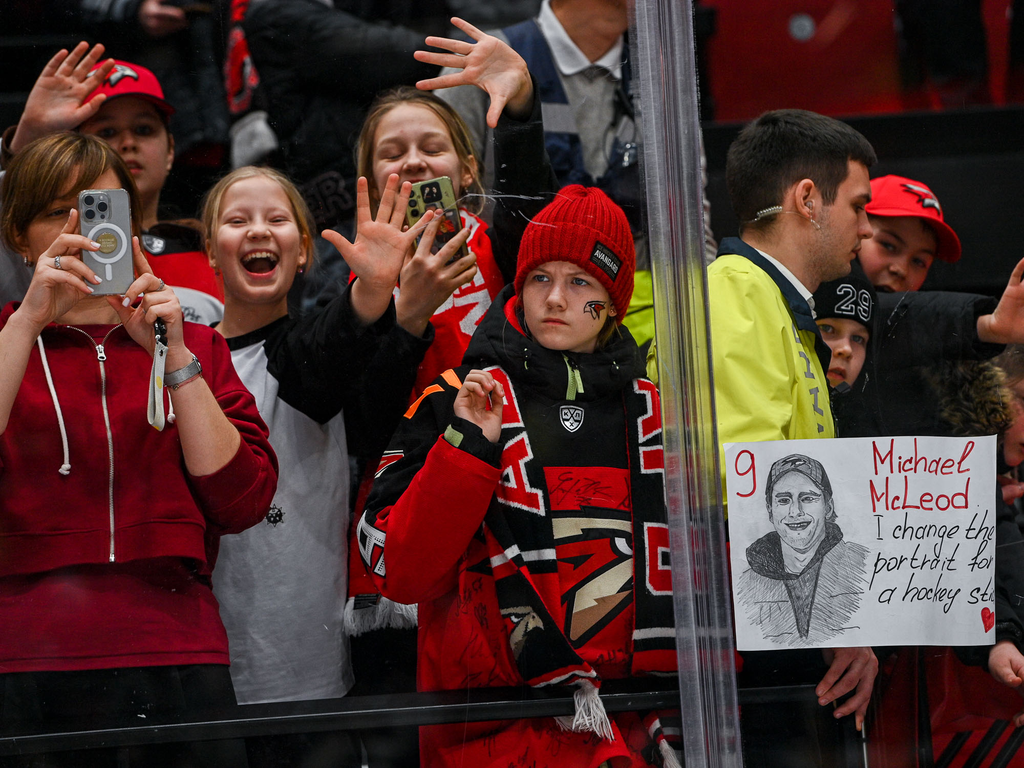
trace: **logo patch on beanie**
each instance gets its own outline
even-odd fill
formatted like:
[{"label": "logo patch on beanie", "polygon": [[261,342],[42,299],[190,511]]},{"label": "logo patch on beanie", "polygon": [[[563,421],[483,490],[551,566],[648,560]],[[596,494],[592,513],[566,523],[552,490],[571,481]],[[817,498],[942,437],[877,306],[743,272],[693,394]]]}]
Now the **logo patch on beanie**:
[{"label": "logo patch on beanie", "polygon": [[622,261],[608,247],[597,241],[590,257],[590,261],[598,267],[614,282],[621,267]]}]

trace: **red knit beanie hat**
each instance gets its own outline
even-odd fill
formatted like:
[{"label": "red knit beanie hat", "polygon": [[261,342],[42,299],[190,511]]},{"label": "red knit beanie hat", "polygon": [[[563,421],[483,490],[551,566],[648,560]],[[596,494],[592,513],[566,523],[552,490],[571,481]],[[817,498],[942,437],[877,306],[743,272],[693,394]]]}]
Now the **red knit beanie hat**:
[{"label": "red knit beanie hat", "polygon": [[553,201],[542,209],[527,226],[520,245],[515,283],[516,295],[521,294],[527,274],[544,263],[558,261],[576,264],[596,279],[608,292],[617,313],[616,321],[621,324],[628,308],[633,290],[636,258],[634,244],[629,224],[622,209],[598,188],[570,185],[560,190]]}]

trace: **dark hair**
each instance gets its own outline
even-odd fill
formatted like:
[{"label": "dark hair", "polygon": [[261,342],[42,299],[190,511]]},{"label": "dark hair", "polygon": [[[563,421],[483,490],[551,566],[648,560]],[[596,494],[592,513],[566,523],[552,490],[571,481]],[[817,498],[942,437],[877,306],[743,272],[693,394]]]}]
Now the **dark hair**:
[{"label": "dark hair", "polygon": [[835,200],[839,185],[847,178],[849,161],[859,162],[869,168],[876,162],[876,154],[866,138],[848,125],[832,118],[804,110],[784,109],[764,113],[744,128],[729,149],[726,168],[726,180],[733,210],[740,222],[740,227],[766,228],[774,219],[773,215],[754,222],[759,211],[781,204],[784,192],[804,178],[810,178],[820,189],[825,205],[831,205]]},{"label": "dark hair", "polygon": [[17,153],[11,162],[0,186],[0,194],[4,202],[0,218],[0,237],[9,248],[18,252],[18,240],[23,237],[30,224],[43,213],[52,201],[74,195],[86,188],[108,169],[112,169],[129,195],[133,232],[140,235],[142,227],[142,207],[134,180],[124,161],[117,152],[101,139],[91,136],[68,132],[61,132],[38,139]]}]

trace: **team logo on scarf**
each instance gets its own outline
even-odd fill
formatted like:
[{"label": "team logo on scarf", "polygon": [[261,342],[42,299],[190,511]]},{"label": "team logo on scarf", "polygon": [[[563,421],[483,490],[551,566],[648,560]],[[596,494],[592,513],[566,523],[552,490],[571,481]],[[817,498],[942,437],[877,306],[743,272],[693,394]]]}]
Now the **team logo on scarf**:
[{"label": "team logo on scarf", "polygon": [[571,433],[576,432],[580,427],[584,419],[584,410],[578,406],[564,405],[560,407],[560,419],[563,426]]}]

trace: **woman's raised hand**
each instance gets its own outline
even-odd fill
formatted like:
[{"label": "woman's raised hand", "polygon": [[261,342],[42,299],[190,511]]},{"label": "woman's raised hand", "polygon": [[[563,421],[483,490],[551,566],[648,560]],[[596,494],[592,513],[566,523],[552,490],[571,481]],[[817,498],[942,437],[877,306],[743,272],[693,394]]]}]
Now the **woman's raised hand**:
[{"label": "woman's raised hand", "polygon": [[38,257],[32,279],[18,312],[40,331],[49,323],[56,320],[70,310],[84,297],[95,292],[91,286],[102,282],[81,259],[81,250],[97,251],[100,245],[77,233],[78,210],[72,210],[61,232],[47,250]]},{"label": "woman's raised hand", "polygon": [[433,36],[425,38],[426,45],[447,50],[449,52],[416,51],[413,56],[421,62],[457,69],[461,71],[416,82],[421,91],[465,85],[475,85],[488,93],[490,100],[486,123],[492,128],[496,128],[501,111],[506,108],[510,115],[518,119],[527,119],[533,107],[533,87],[528,68],[522,57],[505,42],[480,30],[465,20],[453,16],[450,22],[473,39],[475,43]]},{"label": "woman's raised hand", "polygon": [[455,415],[473,423],[480,427],[485,437],[492,443],[497,443],[500,437],[504,399],[504,392],[502,384],[493,378],[492,374],[475,368],[466,377],[453,405]]},{"label": "woman's raised hand", "polygon": [[396,194],[400,180],[396,173],[389,177],[382,195],[376,218],[371,215],[367,180],[361,176],[357,183],[357,230],[354,243],[332,230],[324,230],[321,235],[335,246],[358,279],[352,287],[352,306],[364,324],[375,322],[386,310],[407,256],[415,241],[416,236],[429,224],[434,214],[430,210],[412,227],[403,231],[405,216],[412,185],[407,181]]},{"label": "woman's raised hand", "polygon": [[459,258],[459,250],[468,240],[470,229],[463,229],[458,233],[436,253],[430,253],[440,224],[445,218],[437,215],[427,226],[415,252],[406,259],[400,275],[400,291],[396,301],[397,322],[406,330],[415,336],[422,336],[430,319],[438,308],[446,302],[457,289],[473,280],[477,274],[476,258],[471,252]]}]

